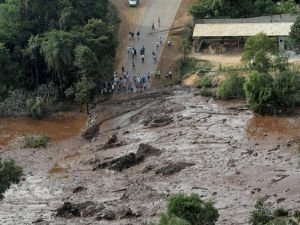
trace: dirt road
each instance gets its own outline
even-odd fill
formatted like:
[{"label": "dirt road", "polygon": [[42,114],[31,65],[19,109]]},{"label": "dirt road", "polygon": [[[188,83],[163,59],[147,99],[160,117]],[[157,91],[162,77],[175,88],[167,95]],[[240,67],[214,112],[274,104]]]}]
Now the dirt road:
[{"label": "dirt road", "polygon": [[[122,62],[126,70],[128,70],[131,76],[141,74],[141,75],[154,70],[156,66],[153,61],[152,54],[153,49],[157,54],[159,60],[159,58],[164,44],[168,35],[168,31],[160,32],[159,31],[167,29],[171,27],[177,11],[180,5],[181,0],[170,0],[166,3],[165,1],[159,0],[145,0],[140,3],[139,8],[130,8],[131,11],[138,10],[142,11],[141,12],[139,17],[137,17],[136,26],[130,26],[131,32],[135,32],[135,40],[129,41],[129,45],[134,47],[137,51],[137,57],[133,61],[131,54],[126,53],[123,61]],[[140,49],[144,46],[146,50],[145,53],[145,63],[142,63],[141,60]],[[136,36],[137,31],[141,32],[139,41]],[[156,42],[162,40],[157,49]],[[132,62],[136,63],[135,64],[135,70],[132,69]],[[152,30],[152,24],[154,21],[155,30]],[[160,25],[159,27],[158,20],[160,16]],[[128,38],[127,34],[124,38]]]}]

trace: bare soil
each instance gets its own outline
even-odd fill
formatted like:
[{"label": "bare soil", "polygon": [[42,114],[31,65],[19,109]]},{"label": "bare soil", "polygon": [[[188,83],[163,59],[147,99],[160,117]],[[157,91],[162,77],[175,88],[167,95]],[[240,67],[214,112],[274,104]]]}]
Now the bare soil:
[{"label": "bare soil", "polygon": [[[249,225],[250,214],[257,198],[263,198],[268,206],[274,208],[281,207],[291,210],[298,209],[300,201],[299,190],[300,182],[299,156],[297,152],[300,132],[300,115],[285,117],[260,117],[248,112],[245,102],[220,102],[200,96],[198,90],[176,87],[137,95],[125,96],[97,105],[95,110],[98,120],[107,120],[100,127],[100,135],[88,143],[78,136],[61,143],[52,143],[45,149],[25,149],[18,146],[10,146],[0,149],[0,158],[14,158],[24,169],[24,178],[19,185],[13,185],[5,194],[5,198],[0,203],[0,224],[10,225],[21,224],[82,225],[80,224],[125,225],[134,224],[143,225],[157,219],[157,214],[164,209],[166,200],[170,194],[178,192],[197,193],[204,199],[212,199],[220,212],[219,225]],[[164,49],[159,66],[164,74],[165,69],[173,68],[175,60],[180,56],[177,40],[178,35],[170,34],[175,48]],[[127,37],[128,30],[134,29],[134,20],[143,13],[126,7],[124,1],[113,0],[122,12],[122,18],[129,14],[133,20],[123,20],[120,33]],[[146,144],[158,149],[159,153],[136,158],[141,144]],[[186,7],[192,0],[184,0],[178,14],[186,18]],[[122,42],[116,65],[122,65],[121,53],[128,44]],[[112,142],[117,145],[107,145],[115,133],[117,138]],[[122,171],[114,170],[116,164],[122,163]],[[110,162],[106,168],[102,167],[103,162]],[[155,86],[162,85],[156,82]]]}]

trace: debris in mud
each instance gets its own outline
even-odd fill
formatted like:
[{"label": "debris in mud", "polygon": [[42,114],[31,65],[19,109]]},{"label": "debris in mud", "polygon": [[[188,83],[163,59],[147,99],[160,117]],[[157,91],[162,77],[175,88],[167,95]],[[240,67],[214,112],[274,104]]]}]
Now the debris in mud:
[{"label": "debris in mud", "polygon": [[46,221],[42,218],[38,218],[38,219],[32,222],[32,224],[41,225],[48,225],[51,224],[47,221]]},{"label": "debris in mud", "polygon": [[72,192],[75,193],[77,193],[82,192],[87,190],[87,188],[82,186],[77,186],[79,187],[74,188]]},{"label": "debris in mud", "polygon": [[108,160],[100,164],[93,168],[93,170],[102,169],[106,168],[118,171],[120,171],[120,172],[125,169],[129,168],[138,164],[142,162],[146,158],[152,156],[157,156],[161,154],[161,150],[147,144],[140,144],[139,146],[139,150],[135,153],[130,153],[115,159]]},{"label": "debris in mud", "polygon": [[147,165],[147,167],[146,165],[142,171],[142,173],[146,173],[154,169],[156,167],[153,165]]},{"label": "debris in mud", "polygon": [[147,118],[143,121],[145,126],[148,126],[149,128],[158,127],[162,127],[167,125],[173,122],[173,117],[168,115],[163,114],[159,114],[152,117],[151,116]]},{"label": "debris in mud", "polygon": [[94,138],[98,136],[100,127],[98,123],[95,123],[84,130],[81,135],[84,139],[88,140],[92,140]]},{"label": "debris in mud", "polygon": [[164,166],[160,168],[157,171],[156,169],[156,174],[161,174],[166,176],[168,175],[172,175],[188,167],[195,165],[194,163],[179,162],[177,163],[171,163],[166,166]]},{"label": "debris in mud", "polygon": [[105,145],[104,144],[103,149],[108,149],[121,146],[125,145],[127,143],[124,141],[119,141],[117,135],[115,134],[113,134],[109,139]]},{"label": "debris in mud", "polygon": [[142,215],[139,213],[134,213],[130,207],[124,206],[120,206],[122,207],[112,208],[111,208],[103,210],[103,212],[98,215],[97,214],[96,220],[108,220],[123,219],[136,217],[140,217]]},{"label": "debris in mud", "polygon": [[91,201],[87,201],[87,202],[80,203],[78,204],[74,204],[70,202],[65,202],[61,207],[56,210],[56,216],[65,218],[78,217],[88,217],[93,216],[97,213],[104,209],[104,206],[101,205],[99,206],[95,203]]}]

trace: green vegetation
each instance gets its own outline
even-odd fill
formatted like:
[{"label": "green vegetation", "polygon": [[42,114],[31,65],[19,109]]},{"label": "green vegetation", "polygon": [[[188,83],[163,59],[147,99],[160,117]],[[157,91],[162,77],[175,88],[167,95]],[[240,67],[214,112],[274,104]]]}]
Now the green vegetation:
[{"label": "green vegetation", "polygon": [[200,199],[199,195],[194,193],[190,195],[187,195],[180,193],[173,195],[169,197],[167,205],[167,209],[165,213],[162,213],[158,224],[156,225],[167,225],[172,224],[172,225],[176,224],[181,225],[214,225],[216,222],[219,216],[217,209],[215,209],[212,202],[206,202]]},{"label": "green vegetation", "polygon": [[293,25],[292,24],[291,30],[289,34],[290,39],[294,48],[297,52],[300,52],[300,17],[298,16],[296,20]]},{"label": "green vegetation", "polygon": [[188,24],[186,25],[185,25],[183,34],[181,38],[180,45],[179,47],[183,54],[183,59],[185,59],[189,56],[188,55],[192,49],[192,45],[193,41],[192,37],[193,29],[193,24]]},{"label": "green vegetation", "polygon": [[[116,27],[119,20],[116,11],[108,0],[56,0],[46,1],[29,0],[25,1],[1,0],[0,6],[0,101],[5,102],[6,98],[10,97],[12,91],[19,90],[24,93],[29,100],[23,101],[23,110],[26,109],[26,101],[32,116],[37,117],[42,115],[41,105],[46,106],[58,98],[64,99],[65,90],[74,87],[84,79],[93,84],[93,89],[96,90],[97,85],[110,77],[112,73],[117,42]],[[2,110],[0,104],[0,112],[5,114],[16,110]],[[76,100],[76,93],[72,97]],[[79,89],[74,88],[75,92]]]},{"label": "green vegetation", "polygon": [[278,6],[275,1],[269,0],[263,0],[265,1],[259,0],[199,0],[196,4],[192,6],[191,11],[192,15],[197,18],[242,18],[259,16],[266,15],[270,15],[286,13],[298,13],[299,11],[296,4],[294,0],[282,0]]},{"label": "green vegetation", "polygon": [[212,78],[207,76],[202,77],[199,81],[198,86],[198,88],[211,88],[213,83]]},{"label": "green vegetation", "polygon": [[[288,211],[282,208],[275,209],[272,214],[272,212],[266,208],[261,200],[258,200],[255,205],[255,208],[251,215],[251,224],[254,225],[297,225],[298,223],[294,221],[294,219],[288,217]],[[297,218],[296,214],[297,210],[295,213],[295,217]]]},{"label": "green vegetation", "polygon": [[278,52],[278,48],[277,48],[275,39],[273,39],[269,37],[265,34],[264,33],[260,33],[256,35],[248,38],[245,44],[245,45],[242,57],[242,61],[247,62],[249,66],[256,70],[260,72],[268,72],[271,67],[272,61],[271,57],[277,53]]},{"label": "green vegetation", "polygon": [[269,74],[265,73],[252,72],[244,85],[244,89],[246,94],[247,99],[250,105],[250,107],[253,111],[261,114],[268,113],[272,114],[287,110],[289,108],[294,107],[296,103],[296,99],[300,89],[299,75],[296,74],[290,71],[286,71],[278,74],[276,74],[274,78]]},{"label": "green vegetation", "polygon": [[48,142],[48,137],[44,135],[34,135],[30,136],[25,136],[25,142],[24,147],[27,148],[33,148],[46,147]]},{"label": "green vegetation", "polygon": [[194,58],[188,57],[186,58],[180,58],[176,63],[176,70],[179,74],[182,77],[188,74],[190,74],[197,73],[197,74],[211,70],[212,66],[212,65],[209,61],[203,60],[199,60]]},{"label": "green vegetation", "polygon": [[18,183],[22,174],[23,171],[21,167],[17,166],[13,160],[6,160],[2,162],[0,160],[0,200],[3,196],[1,195],[9,188],[11,184]]},{"label": "green vegetation", "polygon": [[41,97],[36,97],[32,98],[29,98],[27,101],[27,106],[28,110],[33,118],[41,118],[43,116],[45,109],[45,103],[43,98]]},{"label": "green vegetation", "polygon": [[224,99],[240,98],[244,98],[245,97],[245,93],[243,87],[243,86],[245,82],[245,78],[241,76],[240,76],[236,73],[231,73],[225,77],[225,80],[221,81],[216,93],[217,97]]}]

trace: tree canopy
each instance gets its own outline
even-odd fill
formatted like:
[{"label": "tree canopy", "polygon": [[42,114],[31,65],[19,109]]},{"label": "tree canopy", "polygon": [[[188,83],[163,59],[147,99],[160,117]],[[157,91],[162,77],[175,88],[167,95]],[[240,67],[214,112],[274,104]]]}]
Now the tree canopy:
[{"label": "tree canopy", "polygon": [[112,5],[108,0],[49,0],[45,1],[39,0],[4,0],[0,2],[0,92],[3,97],[9,90],[20,89],[31,91],[37,90],[40,85],[46,85],[51,81],[60,91],[61,98],[66,89],[75,85],[75,83],[82,80],[81,75],[96,82],[106,79],[112,74],[116,47],[117,43],[116,27],[118,20]]},{"label": "tree canopy", "polygon": [[232,18],[241,18],[268,15],[283,13],[295,13],[299,12],[299,11],[294,0],[281,0],[280,4],[276,5],[276,1],[268,0],[263,0],[265,1],[259,0],[199,0],[196,4],[192,6],[191,11],[194,17],[199,18],[223,18],[227,17]]}]

